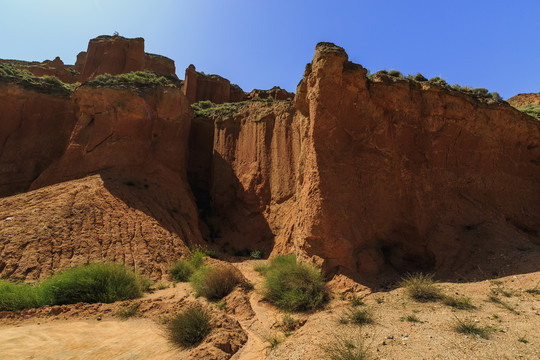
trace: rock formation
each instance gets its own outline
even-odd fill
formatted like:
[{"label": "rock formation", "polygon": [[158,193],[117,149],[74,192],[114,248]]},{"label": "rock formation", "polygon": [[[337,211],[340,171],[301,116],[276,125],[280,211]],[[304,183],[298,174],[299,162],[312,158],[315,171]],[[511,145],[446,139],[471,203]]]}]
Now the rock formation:
[{"label": "rock formation", "polygon": [[521,241],[539,242],[540,224],[540,190],[537,183],[540,173],[540,123],[502,103],[493,101],[481,102],[467,95],[425,83],[387,78],[371,81],[367,79],[365,68],[349,62],[344,50],[332,44],[321,43],[317,47],[313,62],[307,66],[304,78],[298,87],[295,103],[253,104],[232,115],[218,116],[215,121],[213,152],[210,175],[210,207],[216,216],[207,219],[214,233],[218,228],[223,242],[253,248],[267,246],[275,253],[296,252],[322,263],[327,271],[372,276],[385,270],[410,271],[451,271],[464,267],[474,267],[473,250],[493,248]]},{"label": "rock formation", "polygon": [[275,100],[292,100],[296,94],[288,92],[287,91],[276,86],[274,88],[267,90],[253,89],[248,95],[248,99],[252,99],[256,98],[265,99],[271,98]]},{"label": "rock formation", "polygon": [[[175,71],[174,61],[163,56],[144,53],[144,38],[126,38],[119,36],[108,36],[104,35],[90,40],[86,54],[80,53],[77,59],[76,68],[82,68],[79,80],[81,83],[98,75],[107,73],[112,75],[116,75],[136,71],[142,71],[149,70],[164,75],[176,76]],[[80,65],[84,60],[84,66]]]},{"label": "rock formation", "polygon": [[[0,275],[19,279],[40,277],[71,264],[105,259],[123,261],[156,279],[164,274],[169,263],[187,251],[186,244],[201,243],[203,237],[226,252],[261,249],[273,254],[292,252],[321,264],[328,273],[340,272],[364,280],[386,271],[437,271],[450,274],[477,267],[477,259],[485,260],[484,271],[492,271],[486,251],[502,254],[516,244],[540,243],[540,123],[503,102],[479,98],[425,82],[381,76],[368,80],[364,67],[350,62],[343,48],[327,43],[318,44],[312,63],[308,64],[293,101],[277,99],[291,95],[280,89],[251,93],[256,97],[271,97],[276,100],[254,100],[226,106],[207,118],[194,118],[188,104],[203,100],[221,103],[247,99],[247,95],[224,78],[200,74],[190,65],[182,90],[173,85],[133,89],[102,88],[84,84],[70,95],[40,93],[12,82],[0,84],[0,190],[3,196],[30,189],[34,191],[0,200]],[[144,40],[101,36],[90,41],[88,54],[78,56],[77,68],[84,62],[81,80],[102,73],[117,73],[145,69],[170,71],[172,63],[157,56],[144,54]]]},{"label": "rock formation", "polygon": [[528,105],[540,105],[540,93],[524,93],[513,96],[506,101],[516,108],[522,107]]},{"label": "rock formation", "polygon": [[228,102],[236,102],[245,100],[247,97],[245,93],[237,85],[232,87],[230,81],[218,75],[208,75],[197,72],[194,65],[190,65],[186,70],[185,77],[182,89],[190,104],[205,100],[208,100],[216,104],[220,104]]}]

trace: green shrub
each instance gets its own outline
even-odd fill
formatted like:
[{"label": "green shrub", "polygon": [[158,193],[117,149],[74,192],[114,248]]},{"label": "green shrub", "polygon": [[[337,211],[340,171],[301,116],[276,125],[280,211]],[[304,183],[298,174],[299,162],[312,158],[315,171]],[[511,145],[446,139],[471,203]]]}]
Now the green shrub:
[{"label": "green shrub", "polygon": [[489,90],[485,88],[474,88],[470,90],[472,91],[471,92],[476,95],[481,96],[487,96],[489,92]]},{"label": "green shrub", "polygon": [[189,258],[185,260],[181,260],[176,262],[172,265],[170,270],[173,281],[182,282],[187,282],[194,272],[202,266],[204,259],[207,255],[203,252],[198,249],[191,254]]},{"label": "green shrub", "polygon": [[402,78],[403,78],[403,74],[400,71],[396,70],[390,70],[389,72],[388,70],[388,75],[393,77]]},{"label": "green shrub", "polygon": [[88,265],[75,267],[54,275],[41,283],[34,285],[4,281],[0,281],[0,310],[6,310],[10,311],[46,305],[58,305],[82,302],[92,303],[101,302],[108,303],[116,301],[136,298],[142,295],[141,288],[142,284],[140,278],[132,271],[123,265],[108,263],[96,263]]},{"label": "green shrub", "polygon": [[425,302],[441,300],[444,297],[440,288],[436,286],[436,283],[433,279],[433,275],[425,275],[421,273],[417,274],[409,274],[401,280],[400,285],[405,288],[411,297],[412,298],[420,302]]},{"label": "green shrub", "polygon": [[208,311],[202,308],[198,307],[196,308],[189,309],[175,316],[168,324],[168,331],[169,339],[175,344],[181,347],[188,347],[193,346],[201,342],[209,333],[211,329],[210,323],[211,317]]},{"label": "green shrub", "polygon": [[235,271],[229,267],[218,267],[214,268],[206,267],[201,267],[193,273],[189,280],[196,292],[197,296],[201,296],[205,297],[209,300],[214,301],[220,300],[231,292],[240,281]]},{"label": "green shrub", "polygon": [[250,256],[251,258],[256,259],[261,259],[264,255],[264,253],[260,250],[253,250],[255,251],[251,251]]},{"label": "green shrub", "polygon": [[319,270],[312,266],[304,263],[297,263],[295,255],[281,255],[271,260],[269,266],[260,270],[265,278],[264,287],[265,298],[277,306],[287,311],[301,311],[314,310],[319,308],[323,305],[327,298],[327,294],[324,279]]},{"label": "green shrub", "polygon": [[333,342],[323,347],[325,354],[325,359],[332,360],[365,360],[370,358],[370,355],[367,346],[365,346],[361,339],[357,340],[353,340],[339,337],[336,337]]},{"label": "green shrub", "polygon": [[15,283],[4,280],[0,280],[0,311],[12,311],[43,306],[48,304],[52,306],[53,302],[52,299],[46,294],[43,291],[39,286],[33,286],[29,284],[21,283]]},{"label": "green shrub", "polygon": [[135,273],[123,265],[111,263],[95,263],[89,265],[81,266],[77,266],[53,276],[41,284],[43,291],[51,295],[53,300],[54,304],[70,304],[79,302],[98,303],[96,302],[110,303],[115,301],[133,299],[142,296],[140,282]]},{"label": "green shrub", "polygon": [[440,86],[448,86],[448,83],[444,80],[441,78],[437,76],[430,79],[429,80],[430,83]]},{"label": "green shrub", "polygon": [[417,73],[414,77],[414,80],[421,82],[428,81],[428,79],[424,77],[421,73]]}]

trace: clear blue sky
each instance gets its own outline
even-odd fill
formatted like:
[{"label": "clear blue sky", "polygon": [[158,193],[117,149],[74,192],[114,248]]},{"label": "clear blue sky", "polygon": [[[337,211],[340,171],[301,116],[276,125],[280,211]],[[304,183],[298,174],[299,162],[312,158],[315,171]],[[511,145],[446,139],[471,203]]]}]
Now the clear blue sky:
[{"label": "clear blue sky", "polygon": [[67,64],[73,64],[77,53],[86,49],[89,39],[102,34],[112,35],[115,30],[125,37],[145,37],[146,51],[167,56],[175,60],[178,76],[183,79],[185,68],[193,62],[199,71],[220,74],[248,91],[254,88],[266,89],[276,85],[294,91],[306,64],[312,59],[316,42],[331,41],[345,48],[351,61],[361,64],[373,72],[382,69],[398,69],[405,74],[421,72],[427,77],[440,76],[452,84],[457,83],[474,87],[485,87],[507,98],[521,92],[540,92],[540,0],[401,0],[313,1],[201,0],[46,0],[0,0],[0,58],[43,61],[59,55]]}]

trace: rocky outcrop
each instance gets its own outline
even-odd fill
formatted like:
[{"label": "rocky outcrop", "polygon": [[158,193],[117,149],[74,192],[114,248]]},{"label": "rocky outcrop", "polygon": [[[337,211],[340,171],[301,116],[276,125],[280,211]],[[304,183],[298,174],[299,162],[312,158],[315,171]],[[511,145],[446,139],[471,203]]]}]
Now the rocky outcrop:
[{"label": "rocky outcrop", "polygon": [[175,70],[175,65],[174,61],[164,56],[149,53],[145,53],[145,70],[154,72],[161,75],[170,75],[175,76],[176,68]]},{"label": "rocky outcrop", "polygon": [[87,52],[83,51],[78,54],[76,60],[74,67],[74,70],[78,71],[80,73],[83,71],[86,60]]},{"label": "rocky outcrop", "polygon": [[510,98],[506,101],[509,103],[513,106],[517,108],[519,108],[528,105],[540,105],[540,93],[521,93]]},{"label": "rocky outcrop", "polygon": [[140,38],[129,39],[118,36],[107,36],[103,35],[89,41],[86,59],[78,81],[83,82],[98,75],[107,73],[113,75],[144,70],[145,66],[144,39]]},{"label": "rocky outcrop", "polygon": [[0,197],[27,190],[31,184],[43,170],[50,166],[52,162],[60,157],[68,144],[71,132],[75,124],[75,106],[67,96],[56,95],[37,92],[11,83],[0,83]]},{"label": "rocky outcrop", "polygon": [[137,71],[153,71],[162,75],[170,75],[176,77],[175,70],[174,61],[163,56],[144,53],[144,38],[126,38],[119,36],[110,36],[102,35],[89,41],[87,53],[80,53],[77,59],[76,67],[81,68],[80,63],[84,61],[79,79],[80,83],[105,73],[115,75]]},{"label": "rocky outcrop", "polygon": [[216,104],[220,104],[230,102],[236,102],[245,100],[247,97],[240,87],[236,85],[231,86],[230,81],[218,75],[208,75],[197,72],[194,65],[190,65],[186,70],[185,74],[185,78],[182,89],[188,100],[191,104],[201,101],[207,100]]},{"label": "rocky outcrop", "polygon": [[253,89],[248,95],[248,99],[256,99],[254,98],[266,99],[271,98],[275,100],[290,100],[294,99],[295,94],[286,91],[277,86],[273,88],[268,90]]},{"label": "rocky outcrop", "polygon": [[221,234],[221,241],[253,249],[259,247],[272,248],[274,253],[295,252],[321,263],[329,271],[369,277],[385,271],[452,271],[476,266],[475,257],[481,257],[485,251],[501,251],[517,243],[540,242],[540,190],[536,184],[540,173],[540,124],[501,102],[487,100],[483,102],[464,94],[425,83],[387,78],[371,81],[367,79],[365,68],[349,62],[344,50],[332,44],[321,43],[317,47],[313,62],[307,66],[304,78],[298,87],[294,106],[286,102],[258,103],[243,107],[237,114],[215,117],[210,188],[210,207],[217,216],[208,219],[212,232]]},{"label": "rocky outcrop", "polygon": [[35,61],[31,62],[15,60],[8,60],[0,59],[0,61],[11,65],[21,70],[25,70],[38,77],[47,76],[52,76],[56,77],[61,81],[69,84],[77,82],[79,73],[70,65],[65,65],[59,57],[56,57],[53,61],[47,60],[40,62]]}]

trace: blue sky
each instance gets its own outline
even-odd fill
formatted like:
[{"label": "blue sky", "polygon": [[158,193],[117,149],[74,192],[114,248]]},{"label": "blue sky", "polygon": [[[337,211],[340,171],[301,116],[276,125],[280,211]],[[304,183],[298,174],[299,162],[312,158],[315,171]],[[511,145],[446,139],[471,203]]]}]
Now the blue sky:
[{"label": "blue sky", "polygon": [[485,87],[507,98],[521,92],[540,92],[540,0],[456,0],[450,1],[428,0],[287,1],[227,0],[128,0],[47,0],[0,0],[0,58],[43,61],[59,55],[66,63],[73,64],[78,52],[86,50],[89,38],[118,31],[124,37],[145,37],[146,51],[164,55],[175,60],[178,76],[183,79],[186,66],[192,63],[202,72],[219,74],[238,84],[246,91],[256,88],[268,89],[275,85],[294,91],[306,64],[312,59],[316,42],[331,41],[345,48],[351,61],[361,64],[373,72],[382,69],[398,69],[405,74],[421,72],[427,77],[440,76],[452,84]]}]

